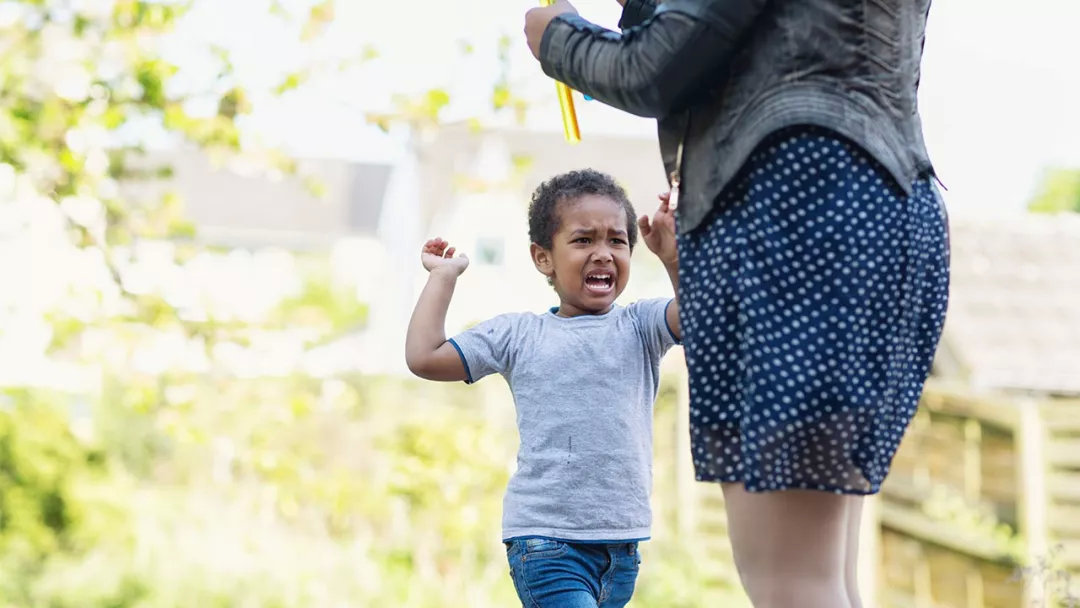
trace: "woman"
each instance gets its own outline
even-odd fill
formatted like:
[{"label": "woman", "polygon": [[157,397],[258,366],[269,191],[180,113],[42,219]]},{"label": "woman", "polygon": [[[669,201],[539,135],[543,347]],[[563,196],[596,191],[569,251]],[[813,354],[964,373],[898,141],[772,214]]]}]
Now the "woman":
[{"label": "woman", "polygon": [[648,0],[625,0],[621,35],[582,20],[567,1],[527,13],[525,32],[544,73],[607,104],[638,115],[658,118],[661,151],[678,211],[681,314],[690,379],[692,451],[698,480],[722,483],[735,559],[744,587],[756,607],[862,607],[854,576],[862,496],[878,492],[923,388],[944,321],[948,288],[947,221],[922,137],[916,94],[929,0],[671,0],[657,7]]}]

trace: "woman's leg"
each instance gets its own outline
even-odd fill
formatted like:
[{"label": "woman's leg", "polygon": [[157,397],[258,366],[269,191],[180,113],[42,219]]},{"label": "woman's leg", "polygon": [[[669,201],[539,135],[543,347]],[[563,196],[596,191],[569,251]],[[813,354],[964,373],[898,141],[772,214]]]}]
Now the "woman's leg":
[{"label": "woman's leg", "polygon": [[849,497],[826,492],[805,490],[790,490],[761,493],[747,492],[741,483],[723,483],[723,488],[728,519],[728,528],[737,568],[741,581],[755,608],[850,608],[845,581],[845,560],[849,518]]},{"label": "woman's leg", "polygon": [[858,576],[858,556],[860,541],[862,507],[864,500],[863,496],[854,495],[846,497],[847,507],[847,520],[845,558],[845,584],[849,603],[851,608],[862,608],[863,604],[859,593]]}]

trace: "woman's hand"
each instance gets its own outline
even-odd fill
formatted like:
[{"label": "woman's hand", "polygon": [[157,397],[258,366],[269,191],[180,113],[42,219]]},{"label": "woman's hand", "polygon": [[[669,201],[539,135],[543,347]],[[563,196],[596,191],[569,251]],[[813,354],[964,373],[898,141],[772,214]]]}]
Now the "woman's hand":
[{"label": "woman's hand", "polygon": [[638,221],[639,230],[647,246],[665,265],[676,264],[678,259],[676,236],[676,226],[674,212],[669,206],[669,193],[665,193],[658,195],[661,203],[651,221],[647,215],[641,216]]},{"label": "woman's hand", "polygon": [[553,5],[530,9],[525,16],[525,25],[524,30],[530,50],[535,58],[539,59],[541,41],[545,30],[554,18],[562,14],[578,14],[577,10],[567,0],[557,0]]}]

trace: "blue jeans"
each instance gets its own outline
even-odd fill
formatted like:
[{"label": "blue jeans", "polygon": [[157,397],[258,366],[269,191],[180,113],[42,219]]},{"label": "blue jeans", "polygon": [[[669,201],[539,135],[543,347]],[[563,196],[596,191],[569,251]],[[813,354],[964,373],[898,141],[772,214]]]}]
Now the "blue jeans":
[{"label": "blue jeans", "polygon": [[627,604],[633,594],[641,560],[636,542],[612,544],[593,544],[573,543],[541,538],[532,538],[506,542],[510,571],[518,596],[525,608],[621,608]]}]

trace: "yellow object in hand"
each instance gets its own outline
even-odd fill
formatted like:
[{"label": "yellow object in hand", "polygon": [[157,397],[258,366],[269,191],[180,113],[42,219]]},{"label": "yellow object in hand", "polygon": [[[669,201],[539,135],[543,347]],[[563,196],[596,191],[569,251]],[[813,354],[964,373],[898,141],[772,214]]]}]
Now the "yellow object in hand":
[{"label": "yellow object in hand", "polygon": [[[581,142],[581,137],[571,90],[566,84],[556,81],[556,89],[560,107],[565,139],[571,144],[575,144]],[[554,0],[540,0],[542,6],[548,6],[554,3]]]}]

